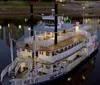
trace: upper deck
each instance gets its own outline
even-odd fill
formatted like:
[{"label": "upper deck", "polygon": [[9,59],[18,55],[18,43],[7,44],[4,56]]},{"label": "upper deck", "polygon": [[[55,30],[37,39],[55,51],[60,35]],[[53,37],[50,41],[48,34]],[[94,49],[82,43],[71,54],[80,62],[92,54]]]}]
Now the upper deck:
[{"label": "upper deck", "polygon": [[[64,40],[57,43],[57,45],[54,45],[54,44],[47,47],[41,46],[38,45],[38,41],[37,43],[36,41],[37,45],[36,44],[37,48],[36,46],[37,51],[52,51],[63,47],[68,46],[79,41],[80,40],[84,39],[85,37],[85,36],[81,34],[78,34],[70,38]],[[18,43],[21,47],[22,48],[24,49],[25,45],[25,43],[24,42],[20,42]],[[33,44],[29,44],[30,48],[27,48],[31,50],[33,49]]]}]

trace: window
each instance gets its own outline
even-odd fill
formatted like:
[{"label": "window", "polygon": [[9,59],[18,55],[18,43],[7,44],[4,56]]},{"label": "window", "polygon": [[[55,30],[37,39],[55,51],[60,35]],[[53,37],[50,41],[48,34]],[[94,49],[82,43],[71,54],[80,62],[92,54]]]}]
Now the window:
[{"label": "window", "polygon": [[60,52],[61,53],[65,50],[61,49]]},{"label": "window", "polygon": [[49,52],[46,52],[46,56],[49,56]]},{"label": "window", "polygon": [[30,52],[30,50],[27,51]]},{"label": "window", "polygon": [[31,59],[33,57],[29,56],[27,57]]},{"label": "window", "polygon": [[67,47],[65,47],[65,52],[67,49]]},{"label": "window", "polygon": [[47,69],[50,69],[50,66],[46,66]]},{"label": "window", "polygon": [[57,49],[56,54],[59,54],[59,51]]},{"label": "window", "polygon": [[43,51],[42,54],[43,56]]},{"label": "window", "polygon": [[70,49],[70,46],[67,48]]},{"label": "window", "polygon": [[56,53],[52,52],[52,56],[56,55],[54,54]]},{"label": "window", "polygon": [[56,68],[58,66],[54,65],[53,64],[53,68]]},{"label": "window", "polygon": [[36,56],[38,56],[38,51],[36,51]]},{"label": "window", "polygon": [[22,51],[25,51],[25,49],[22,49]]}]

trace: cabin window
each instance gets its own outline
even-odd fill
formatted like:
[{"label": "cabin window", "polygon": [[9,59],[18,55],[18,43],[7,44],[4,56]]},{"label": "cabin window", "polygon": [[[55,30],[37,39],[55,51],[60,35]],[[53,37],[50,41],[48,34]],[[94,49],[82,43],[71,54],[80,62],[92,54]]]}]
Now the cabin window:
[{"label": "cabin window", "polygon": [[22,51],[25,51],[25,49],[22,49]]},{"label": "cabin window", "polygon": [[43,56],[43,51],[42,54]]},{"label": "cabin window", "polygon": [[59,54],[59,51],[57,49],[56,54]]},{"label": "cabin window", "polygon": [[46,56],[49,56],[50,53],[48,52],[46,52]]},{"label": "cabin window", "polygon": [[67,48],[70,49],[70,46]]},{"label": "cabin window", "polygon": [[46,66],[47,69],[50,69],[50,66]]},{"label": "cabin window", "polygon": [[76,58],[79,58],[80,56],[81,55],[77,55]]},{"label": "cabin window", "polygon": [[29,49],[28,52],[31,52]]},{"label": "cabin window", "polygon": [[52,52],[52,56],[56,55],[54,54],[56,53]]},{"label": "cabin window", "polygon": [[27,57],[31,59],[33,57],[29,56]]},{"label": "cabin window", "polygon": [[42,69],[44,66],[45,65],[42,65]]},{"label": "cabin window", "polygon": [[73,48],[75,45],[75,43],[73,43]]},{"label": "cabin window", "polygon": [[53,64],[53,68],[56,68],[58,66],[54,65]]},{"label": "cabin window", "polygon": [[61,49],[60,52],[61,53],[65,50]]},{"label": "cabin window", "polygon": [[63,30],[63,33],[66,33],[66,30]]},{"label": "cabin window", "polygon": [[78,46],[78,41],[77,44]]},{"label": "cabin window", "polygon": [[65,52],[67,49],[67,47],[65,47]]},{"label": "cabin window", "polygon": [[78,43],[75,43],[75,47],[77,44]]},{"label": "cabin window", "polygon": [[38,51],[36,51],[36,56],[38,56]]}]

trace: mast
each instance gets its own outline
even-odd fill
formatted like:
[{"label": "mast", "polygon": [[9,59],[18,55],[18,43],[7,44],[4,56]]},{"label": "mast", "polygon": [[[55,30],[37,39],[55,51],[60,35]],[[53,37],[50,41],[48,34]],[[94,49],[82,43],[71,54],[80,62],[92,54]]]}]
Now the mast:
[{"label": "mast", "polygon": [[13,64],[13,45],[12,36],[12,32],[9,33],[10,46],[11,57],[11,61]]},{"label": "mast", "polygon": [[35,35],[36,37],[36,32],[33,27],[33,4],[35,4],[35,2],[31,1],[30,2],[30,12],[31,24],[31,36],[33,36],[33,50],[32,54],[34,58],[33,57],[34,63],[34,76],[36,76],[36,39]]},{"label": "mast", "polygon": [[58,1],[56,0],[55,3],[55,36],[54,43],[56,46],[57,42],[57,28],[58,20],[57,19],[58,11],[57,7],[58,9]]}]

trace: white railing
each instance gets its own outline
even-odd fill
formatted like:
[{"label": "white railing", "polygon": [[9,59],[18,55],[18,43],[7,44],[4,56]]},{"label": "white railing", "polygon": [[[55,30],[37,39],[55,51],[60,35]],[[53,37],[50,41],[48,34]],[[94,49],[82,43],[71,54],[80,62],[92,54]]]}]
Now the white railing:
[{"label": "white railing", "polygon": [[46,75],[37,76],[35,80],[35,82],[40,82],[45,81],[50,79],[50,75],[46,74]]},{"label": "white railing", "polygon": [[59,54],[54,56],[53,57],[54,62],[59,60],[63,58],[72,54],[84,46],[86,45],[82,43],[70,49],[69,50]]},{"label": "white railing", "polygon": [[13,79],[8,82],[11,82],[11,85],[29,85],[34,83],[34,78],[29,78],[25,79]]},{"label": "white railing", "polygon": [[[59,54],[52,57],[48,57],[44,56],[46,57],[43,56],[39,57],[39,62],[49,62],[54,63],[54,62],[62,59],[66,57],[67,56],[71,55],[72,54],[83,47],[83,46],[87,46],[86,45],[85,43],[80,43],[80,44],[64,52]],[[42,60],[42,58],[43,58],[43,59]]]},{"label": "white railing", "polygon": [[18,63],[15,69],[15,75],[17,75],[18,70],[20,67],[20,63]]},{"label": "white railing", "polygon": [[[47,47],[48,46],[52,45],[53,43],[54,45],[54,38],[50,38],[49,40],[42,40],[44,39],[39,40],[37,35],[36,41],[38,44],[38,45]],[[63,40],[67,39],[74,36],[75,35],[72,31],[71,33],[67,33],[63,35],[59,36],[58,37],[58,42],[62,41]],[[33,41],[33,37],[28,37],[24,39],[24,42],[27,43],[31,43],[32,45]],[[44,37],[42,34],[42,39]]]},{"label": "white railing", "polygon": [[[34,84],[34,78],[32,77],[24,79],[14,79],[10,80],[11,84],[12,85],[27,85]],[[42,76],[37,76],[35,79],[35,83],[36,83],[48,80],[50,79],[50,76],[48,75],[40,75]]]},{"label": "white railing", "polygon": [[[39,45],[42,46],[47,47],[54,44],[54,38],[50,38],[49,40],[43,40],[38,42]],[[74,33],[66,33],[66,34],[59,36],[58,37],[58,42],[62,41],[69,38],[74,36]]]},{"label": "white railing", "polygon": [[4,69],[1,73],[1,82],[2,82],[4,77],[7,73],[9,68],[11,65],[10,63],[5,69],[4,67]]},{"label": "white railing", "polygon": [[16,58],[13,62],[12,64],[11,62],[11,65],[8,70],[8,74],[10,74],[10,72],[14,69],[18,62],[18,58]]}]

